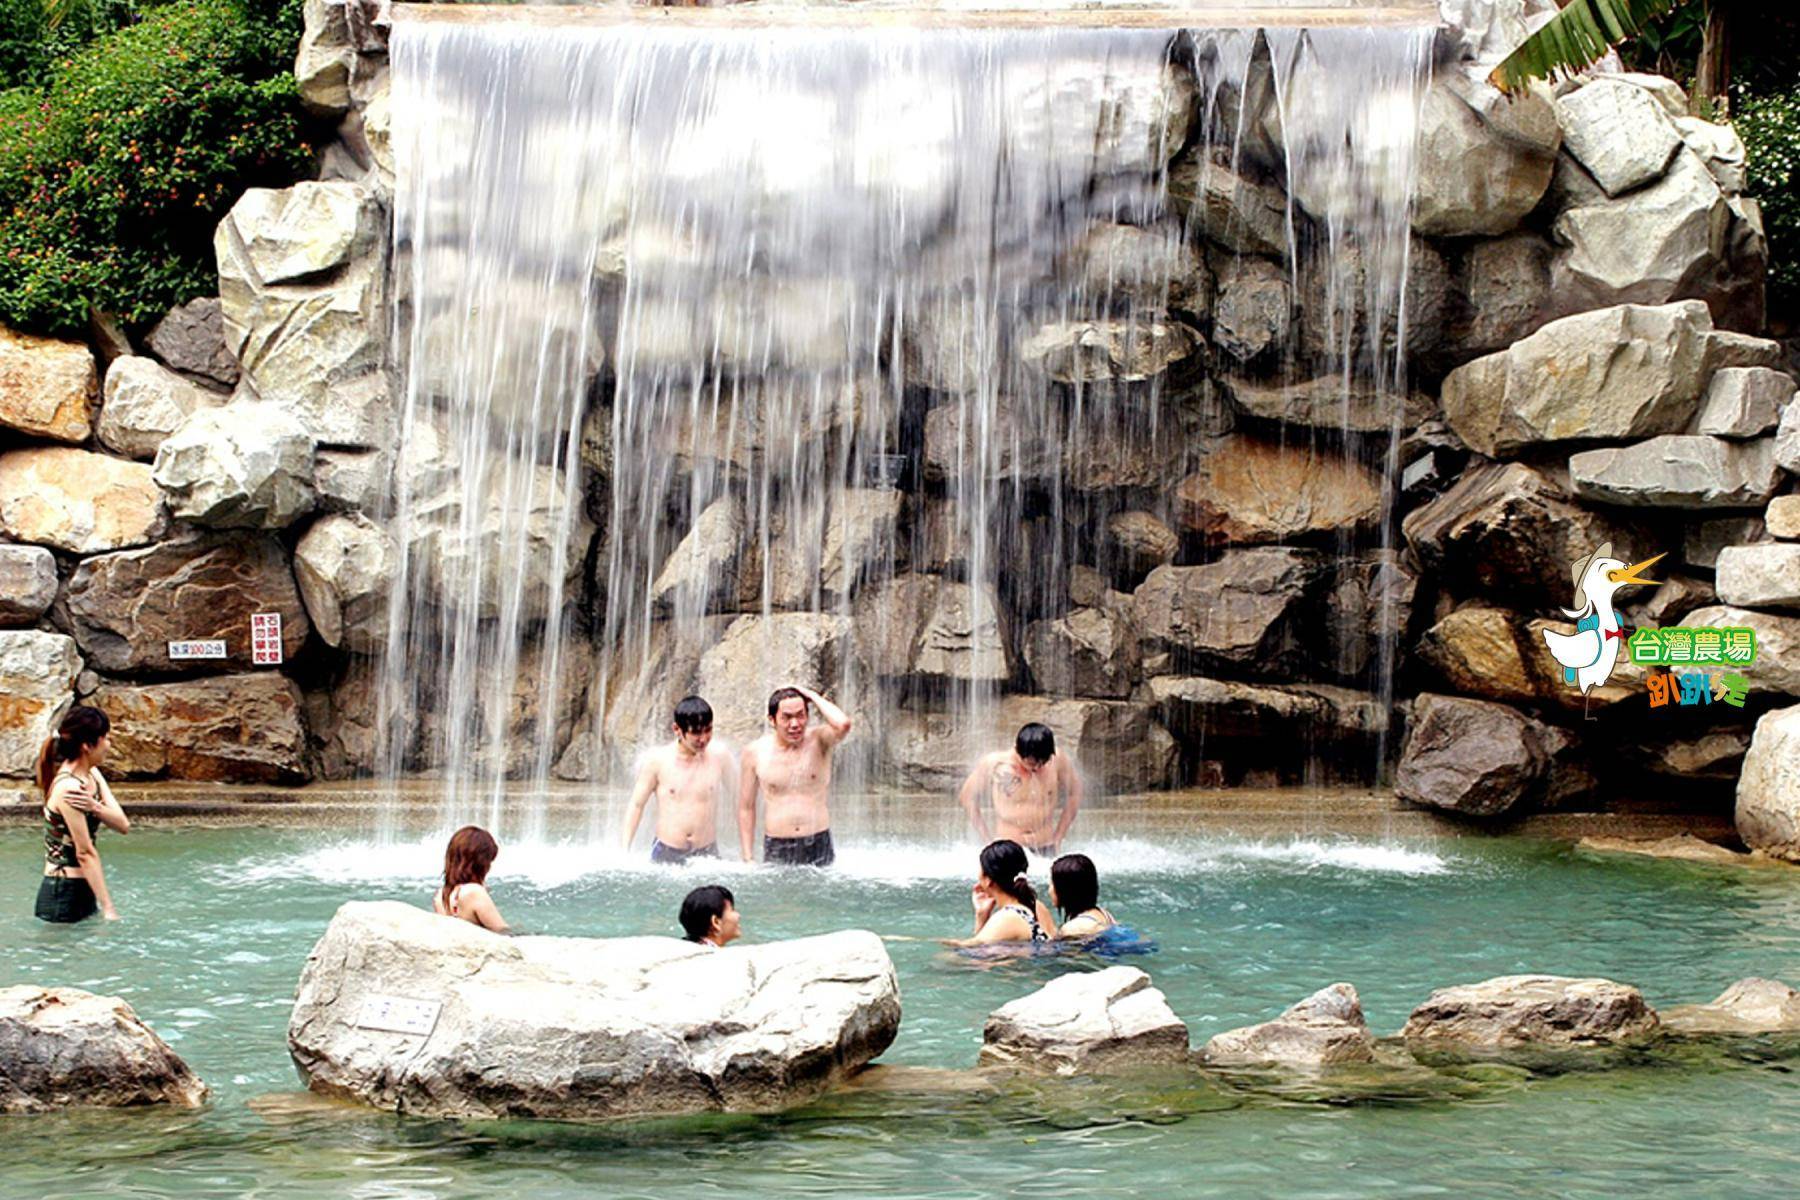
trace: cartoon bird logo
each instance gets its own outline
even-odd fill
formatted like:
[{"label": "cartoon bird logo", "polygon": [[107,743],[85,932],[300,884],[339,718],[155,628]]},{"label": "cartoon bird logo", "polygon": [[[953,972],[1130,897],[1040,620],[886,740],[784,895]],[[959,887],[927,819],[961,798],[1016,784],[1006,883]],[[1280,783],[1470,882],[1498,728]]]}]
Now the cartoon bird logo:
[{"label": "cartoon bird logo", "polygon": [[1639,574],[1664,557],[1663,553],[1630,566],[1611,556],[1611,543],[1604,543],[1593,553],[1573,565],[1576,607],[1562,610],[1577,622],[1577,632],[1568,635],[1544,629],[1543,636],[1554,659],[1563,666],[1565,680],[1579,688],[1584,697],[1584,717],[1591,690],[1605,683],[1614,670],[1625,636],[1618,620],[1613,600],[1615,592],[1625,586],[1660,583]]}]

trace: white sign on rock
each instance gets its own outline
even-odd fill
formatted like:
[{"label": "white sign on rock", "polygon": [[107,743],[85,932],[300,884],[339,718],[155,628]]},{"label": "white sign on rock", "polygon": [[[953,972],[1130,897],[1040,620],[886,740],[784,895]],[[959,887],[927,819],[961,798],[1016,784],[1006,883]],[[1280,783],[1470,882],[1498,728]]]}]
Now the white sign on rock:
[{"label": "white sign on rock", "polygon": [[226,641],[220,639],[172,641],[168,642],[168,657],[170,661],[225,659],[227,655]]},{"label": "white sign on rock", "polygon": [[284,661],[280,612],[253,614],[251,620],[252,646],[252,660],[254,665],[279,665]]},{"label": "white sign on rock", "polygon": [[365,998],[356,1023],[359,1028],[421,1036],[428,1036],[434,1028],[442,1007],[442,1001],[413,999],[380,995],[373,995]]}]

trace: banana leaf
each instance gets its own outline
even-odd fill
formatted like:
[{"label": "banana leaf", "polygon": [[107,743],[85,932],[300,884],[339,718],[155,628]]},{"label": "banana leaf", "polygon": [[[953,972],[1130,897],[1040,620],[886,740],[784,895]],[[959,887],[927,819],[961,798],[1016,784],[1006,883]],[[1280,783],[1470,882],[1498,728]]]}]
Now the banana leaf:
[{"label": "banana leaf", "polygon": [[1583,70],[1599,60],[1612,47],[1641,33],[1653,20],[1678,6],[1683,0],[1573,0],[1490,72],[1489,82],[1502,92],[1517,93],[1534,80],[1546,80]]}]

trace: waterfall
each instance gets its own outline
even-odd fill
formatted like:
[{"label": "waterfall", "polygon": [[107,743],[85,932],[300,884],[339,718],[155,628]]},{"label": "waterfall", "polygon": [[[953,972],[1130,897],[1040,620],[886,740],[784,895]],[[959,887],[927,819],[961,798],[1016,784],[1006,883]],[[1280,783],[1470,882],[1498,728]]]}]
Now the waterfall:
[{"label": "waterfall", "polygon": [[[378,688],[383,774],[435,776],[444,817],[541,836],[544,807],[516,800],[573,779],[623,786],[635,754],[665,735],[673,701],[698,688],[734,741],[757,735],[768,690],[793,680],[821,688],[855,714],[859,730],[838,754],[839,792],[949,784],[978,749],[1006,745],[1038,677],[1060,670],[1054,641],[1025,642],[1073,608],[1092,609],[1135,637],[1114,587],[1139,573],[1101,530],[1142,513],[1177,527],[1175,486],[1237,419],[1219,348],[1218,277],[1231,274],[1244,325],[1278,325],[1271,347],[1240,329],[1231,345],[1284,395],[1330,380],[1339,428],[1278,424],[1274,444],[1311,438],[1392,478],[1401,419],[1412,129],[1432,37],[1429,28],[1224,29],[808,25],[471,19],[404,14],[393,30],[395,344],[404,388],[394,529],[401,552]],[[1204,746],[1173,739],[1146,703],[1141,666],[1083,712],[1121,721],[1118,753],[1167,758],[1163,783],[1179,782]],[[1377,614],[1326,673],[1388,700],[1395,631]],[[1391,487],[1376,522],[1326,534],[1339,561],[1380,551],[1391,537]],[[1176,561],[1204,561],[1218,548],[1189,534]]]}]

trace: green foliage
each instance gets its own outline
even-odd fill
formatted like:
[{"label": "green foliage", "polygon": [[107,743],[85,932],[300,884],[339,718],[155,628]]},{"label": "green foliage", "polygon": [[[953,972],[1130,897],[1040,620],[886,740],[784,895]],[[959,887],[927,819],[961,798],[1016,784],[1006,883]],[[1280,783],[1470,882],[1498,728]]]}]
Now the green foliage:
[{"label": "green foliage", "polygon": [[187,0],[144,10],[141,21],[107,33],[53,65],[43,88],[18,89],[0,96],[0,323],[37,331],[70,333],[84,326],[89,303],[136,323],[217,286],[211,241],[216,223],[246,186],[281,186],[305,172],[310,159],[291,69],[299,31],[299,5],[291,0]]},{"label": "green foliage", "polygon": [[1748,158],[1747,193],[1761,203],[1769,250],[1768,299],[1771,312],[1800,312],[1800,85],[1790,85],[1787,90],[1763,94],[1740,89],[1733,102],[1733,125],[1745,144]]},{"label": "green foliage", "polygon": [[1641,34],[1654,19],[1676,7],[1682,0],[1573,0],[1496,67],[1489,77],[1491,84],[1504,91],[1516,92],[1533,80],[1550,78],[1584,69],[1603,57],[1611,47]]}]

